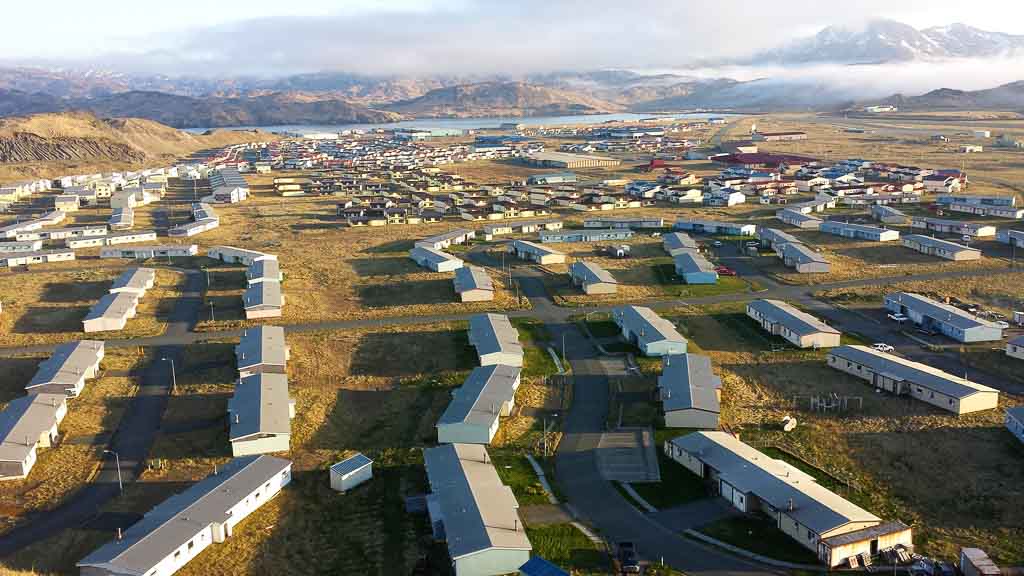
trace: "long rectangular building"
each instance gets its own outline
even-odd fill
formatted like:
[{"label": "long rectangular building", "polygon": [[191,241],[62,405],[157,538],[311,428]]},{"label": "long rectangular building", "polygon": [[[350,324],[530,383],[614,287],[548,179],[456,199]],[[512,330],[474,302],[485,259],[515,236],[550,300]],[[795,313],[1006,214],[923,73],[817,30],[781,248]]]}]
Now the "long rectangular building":
[{"label": "long rectangular building", "polygon": [[434,272],[450,272],[463,268],[465,264],[463,260],[447,252],[424,245],[422,246],[414,246],[410,251],[410,258],[418,265]]},{"label": "long rectangular building", "polygon": [[615,229],[619,228],[638,229],[659,229],[665,227],[664,219],[655,217],[647,218],[589,218],[584,221],[584,228],[598,228]]},{"label": "long rectangular building", "polygon": [[969,236],[974,238],[993,237],[996,235],[996,227],[992,225],[974,223],[957,220],[953,220],[924,217],[913,217],[911,224],[912,228],[944,234],[953,234],[961,236]]},{"label": "long rectangular building", "polygon": [[100,258],[122,258],[139,259],[162,258],[176,258],[189,257],[198,255],[198,246],[193,244],[169,244],[163,245],[123,246],[108,246],[101,249]]},{"label": "long rectangular building", "polygon": [[475,348],[482,366],[498,364],[517,367],[522,367],[524,354],[517,330],[506,315],[491,313],[474,315],[470,319],[468,335],[470,344]]},{"label": "long rectangular building", "polygon": [[513,240],[509,245],[508,251],[520,259],[529,260],[541,265],[565,263],[566,259],[566,255],[560,251],[533,242],[522,240]]},{"label": "long rectangular building", "polygon": [[659,316],[651,308],[629,305],[615,308],[612,312],[612,319],[620,329],[622,337],[628,342],[638,347],[645,356],[662,356],[670,354],[685,354],[687,349],[687,341],[678,331],[673,323]]},{"label": "long rectangular building", "polygon": [[147,291],[153,287],[156,277],[156,270],[149,268],[134,268],[126,271],[117,277],[113,282],[108,291],[111,294],[124,292],[134,294],[141,298]]},{"label": "long rectangular building", "polygon": [[893,241],[898,240],[900,236],[899,231],[872,226],[834,221],[823,221],[819,228],[820,232],[853,239],[878,242]]},{"label": "long rectangular building", "polygon": [[67,412],[66,395],[42,393],[23,396],[10,401],[0,415],[0,480],[26,478],[35,463],[38,449],[50,447],[58,438],[58,426]]},{"label": "long rectangular building", "polygon": [[698,233],[717,235],[748,236],[755,236],[757,227],[753,224],[745,224],[688,218],[678,218],[675,224],[675,230],[690,231]]},{"label": "long rectangular building", "polygon": [[469,264],[455,270],[455,275],[453,281],[455,291],[461,302],[493,301],[495,294],[495,289],[493,281],[485,269]]},{"label": "long rectangular building", "polygon": [[662,372],[658,379],[658,386],[663,409],[666,427],[675,428],[718,429],[719,424],[721,379],[713,373],[710,358],[694,354],[664,355],[662,362]]},{"label": "long rectangular building", "polygon": [[426,238],[415,242],[414,246],[419,247],[426,247],[438,250],[443,250],[454,244],[462,244],[476,237],[475,231],[468,229],[456,229],[442,234]]},{"label": "long rectangular building", "polygon": [[438,443],[448,443],[489,444],[498,430],[500,416],[509,416],[514,405],[515,393],[520,384],[520,367],[497,364],[475,368],[460,387],[453,392],[451,401],[436,424]]},{"label": "long rectangular building", "polygon": [[128,320],[136,316],[139,299],[139,295],[135,293],[123,292],[105,294],[90,310],[82,321],[83,331],[87,333],[120,330],[124,329]]},{"label": "long rectangular building", "polygon": [[71,261],[77,259],[74,250],[66,249],[55,249],[32,252],[18,252],[14,253],[0,254],[0,267],[29,266],[27,265],[67,261]]},{"label": "long rectangular building", "polygon": [[525,157],[527,163],[537,166],[569,169],[599,167],[614,167],[619,165],[622,161],[616,159],[597,156],[590,156],[570,153],[546,151],[533,153]]},{"label": "long rectangular building", "polygon": [[565,243],[588,242],[617,241],[632,238],[634,234],[633,230],[626,228],[609,228],[605,229],[591,228],[583,229],[566,229],[546,231],[539,232],[539,239],[541,243]]},{"label": "long rectangular building", "polygon": [[903,246],[924,254],[935,256],[949,260],[958,261],[979,260],[982,255],[981,250],[953,242],[917,234],[904,235],[901,239]]},{"label": "long rectangular building", "polygon": [[898,396],[906,395],[959,415],[996,408],[998,404],[998,391],[994,389],[948,373],[933,367],[859,345],[837,347],[828,353],[827,362],[830,367],[851,374],[868,382],[877,389],[884,390]]},{"label": "long rectangular building", "polygon": [[569,274],[574,285],[579,286],[585,294],[591,295],[602,294],[613,294],[617,292],[618,282],[609,272],[599,265],[593,262],[575,261],[569,267]]},{"label": "long rectangular building", "polygon": [[290,348],[287,346],[284,327],[261,325],[245,329],[238,344],[235,348],[236,363],[240,378],[259,373],[268,373],[285,374],[287,363],[290,357]]},{"label": "long rectangular building", "polygon": [[69,397],[78,397],[84,388],[86,380],[95,377],[99,370],[101,362],[105,354],[104,341],[82,340],[58,345],[48,359],[40,363],[34,376],[26,387],[27,394],[44,393],[63,394]]},{"label": "long rectangular building", "polygon": [[799,348],[823,348],[839,346],[841,335],[839,331],[829,326],[817,318],[786,303],[778,300],[764,299],[753,301],[747,304],[746,313],[766,331],[773,335],[778,335]]},{"label": "long rectangular building", "polygon": [[776,212],[776,218],[785,223],[798,228],[812,230],[818,230],[824,220],[810,214],[806,214],[798,210],[789,208],[785,208]]},{"label": "long rectangular building", "polygon": [[955,340],[966,343],[974,342],[997,341],[1003,338],[1003,329],[992,322],[978,318],[963,310],[949,304],[939,302],[919,294],[906,292],[897,292],[884,295],[884,307],[891,312],[905,315],[916,325],[927,331],[935,331]]},{"label": "long rectangular building", "polygon": [[281,317],[285,298],[280,282],[267,281],[249,285],[243,295],[243,307],[246,319]]},{"label": "long rectangular building", "polygon": [[830,262],[819,252],[815,251],[802,243],[798,242],[796,243],[784,243],[777,246],[776,253],[783,262],[786,267],[792,268],[798,273],[826,273],[830,272],[831,268]]},{"label": "long rectangular building", "polygon": [[681,232],[672,232],[674,233],[665,234],[662,238],[664,249],[671,257],[682,251],[693,250],[699,250],[699,244],[688,235]]},{"label": "long rectangular building", "polygon": [[673,262],[675,273],[687,284],[699,285],[700,284],[714,284],[718,282],[718,274],[714,265],[709,261],[697,250],[680,250],[673,257]]},{"label": "long rectangular building", "polygon": [[228,403],[229,435],[232,453],[235,457],[286,451],[290,449],[290,421],[295,416],[294,401],[289,398],[287,375],[280,373],[260,372],[239,378],[232,397]]}]

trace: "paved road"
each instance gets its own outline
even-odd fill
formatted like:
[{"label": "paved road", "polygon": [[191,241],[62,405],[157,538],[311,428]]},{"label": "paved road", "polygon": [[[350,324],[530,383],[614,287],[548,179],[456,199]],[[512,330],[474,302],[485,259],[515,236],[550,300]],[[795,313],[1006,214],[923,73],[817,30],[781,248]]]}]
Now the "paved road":
[{"label": "paved road", "polygon": [[[141,374],[139,386],[106,448],[120,455],[120,479],[126,484],[133,482],[142,471],[160,426],[172,380],[169,361],[161,360],[165,357],[181,367],[183,358],[183,348],[179,345],[171,344],[157,347],[152,361]],[[56,509],[40,515],[27,523],[12,530],[0,538],[0,556],[7,556],[28,545],[45,539],[63,530],[80,526],[92,519],[104,505],[119,494],[118,479],[119,473],[115,457],[108,456],[93,480]],[[201,311],[203,281],[200,272],[194,271],[187,274],[182,296],[176,300],[170,313],[167,334],[169,339],[182,338],[193,329]],[[74,411],[74,400],[70,407]]]}]

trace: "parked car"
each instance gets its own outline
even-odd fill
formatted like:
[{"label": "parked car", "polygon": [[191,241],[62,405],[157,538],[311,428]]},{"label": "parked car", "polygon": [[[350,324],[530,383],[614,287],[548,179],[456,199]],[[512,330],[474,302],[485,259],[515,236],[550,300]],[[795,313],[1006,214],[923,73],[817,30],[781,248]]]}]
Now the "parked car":
[{"label": "parked car", "polygon": [[910,319],[903,314],[899,313],[891,313],[887,315],[889,319],[901,324]]},{"label": "parked car", "polygon": [[715,269],[716,273],[721,276],[737,276],[737,273],[732,269],[725,266],[716,266]]},{"label": "parked car", "polygon": [[716,247],[720,247],[722,246],[722,242],[718,240],[716,240],[712,242],[712,245]]},{"label": "parked car", "polygon": [[894,351],[894,347],[885,343],[874,343],[871,348],[881,352],[889,353]]},{"label": "parked car", "polygon": [[995,322],[995,325],[1002,329],[1008,329],[1010,328],[1010,324],[1008,322],[1001,320]]},{"label": "parked car", "polygon": [[627,541],[618,542],[617,549],[616,558],[618,565],[619,574],[640,574],[641,570],[636,549],[635,544]]}]

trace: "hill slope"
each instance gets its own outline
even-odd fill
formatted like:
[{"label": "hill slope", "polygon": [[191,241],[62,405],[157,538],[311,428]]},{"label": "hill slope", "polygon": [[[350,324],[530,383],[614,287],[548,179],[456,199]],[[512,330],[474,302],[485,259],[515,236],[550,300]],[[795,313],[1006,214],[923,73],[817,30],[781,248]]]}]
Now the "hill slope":
[{"label": "hill slope", "polygon": [[591,114],[621,110],[621,106],[579,93],[520,82],[486,82],[454,86],[433,90],[420,97],[387,105],[386,109],[406,115],[421,117],[470,117],[493,116],[543,116],[577,114]]},{"label": "hill slope", "polygon": [[993,88],[974,91],[968,91],[945,88],[934,90],[919,96],[911,96],[895,95],[884,100],[883,103],[896,105],[905,110],[1010,110],[1024,110],[1024,81],[1018,81]]}]

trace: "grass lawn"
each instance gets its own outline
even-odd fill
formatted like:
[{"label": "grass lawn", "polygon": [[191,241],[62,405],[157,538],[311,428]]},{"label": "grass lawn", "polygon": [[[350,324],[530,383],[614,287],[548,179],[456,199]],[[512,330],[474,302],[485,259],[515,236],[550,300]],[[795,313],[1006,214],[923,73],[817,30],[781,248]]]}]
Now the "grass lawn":
[{"label": "grass lawn", "polygon": [[764,556],[788,562],[814,564],[818,563],[816,556],[808,549],[801,546],[777,528],[775,523],[765,518],[754,516],[739,516],[720,520],[697,529],[702,533],[721,541]]},{"label": "grass lawn", "polygon": [[520,506],[549,503],[545,492],[532,467],[521,450],[513,446],[501,447],[489,446],[488,450],[496,470],[503,483],[509,486],[513,491]]},{"label": "grass lawn", "polygon": [[654,441],[660,469],[661,481],[657,483],[638,483],[632,484],[633,489],[650,504],[656,508],[661,509],[668,508],[708,497],[708,493],[702,479],[665,455],[662,447],[665,441],[693,432],[691,429],[678,429],[660,428],[655,430]]},{"label": "grass lawn", "polygon": [[692,285],[686,284],[675,274],[675,269],[672,263],[654,265],[654,276],[660,284],[664,285],[671,295],[682,298],[697,298],[744,292],[760,288],[736,276],[720,276],[715,284],[696,284]]},{"label": "grass lawn", "polygon": [[608,553],[589,540],[584,534],[571,524],[557,524],[547,526],[527,527],[526,531],[533,548],[533,553],[575,574],[609,574],[612,567]]}]

